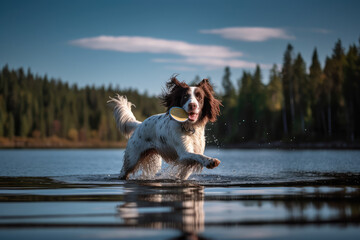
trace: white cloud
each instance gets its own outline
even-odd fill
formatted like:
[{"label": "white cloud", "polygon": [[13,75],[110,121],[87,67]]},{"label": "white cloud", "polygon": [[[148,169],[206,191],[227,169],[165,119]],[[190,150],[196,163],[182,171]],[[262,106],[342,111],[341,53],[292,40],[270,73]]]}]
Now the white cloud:
[{"label": "white cloud", "polygon": [[213,45],[203,45],[191,44],[186,42],[180,41],[162,39],[146,37],[128,36],[121,36],[117,37],[111,36],[100,36],[98,37],[86,38],[74,40],[69,43],[86,48],[101,50],[108,50],[124,52],[132,52],[163,53],[174,54],[189,57],[210,57],[229,58],[242,56],[242,53],[237,51],[233,51],[226,47]]},{"label": "white cloud", "polygon": [[295,37],[287,33],[285,29],[279,28],[275,28],[255,27],[231,27],[227,28],[215,29],[206,30],[202,30],[199,32],[206,34],[216,34],[221,36],[226,39],[246,41],[255,42],[262,42],[271,39],[295,39]]},{"label": "white cloud", "polygon": [[[234,68],[255,68],[257,63],[245,61],[238,58],[243,55],[242,52],[234,51],[227,47],[214,45],[203,45],[193,44],[181,41],[153,38],[149,37],[127,36],[120,36],[116,37],[112,36],[97,36],[99,37],[84,38],[71,41],[70,44],[90,49],[115,51],[133,53],[144,53],[167,54],[174,54],[182,57],[183,58],[163,59],[153,59],[154,62],[171,63],[181,64],[181,66],[171,66],[171,68],[177,68],[180,70],[189,71],[194,70],[193,65],[202,66],[208,69],[212,69],[221,68],[227,66]],[[265,64],[260,64],[261,67],[266,69],[271,67]]]}]

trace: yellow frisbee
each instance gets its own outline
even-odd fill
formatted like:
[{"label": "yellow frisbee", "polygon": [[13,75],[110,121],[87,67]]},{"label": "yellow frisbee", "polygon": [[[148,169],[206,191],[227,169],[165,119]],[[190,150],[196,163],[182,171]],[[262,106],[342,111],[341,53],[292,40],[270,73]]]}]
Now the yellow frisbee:
[{"label": "yellow frisbee", "polygon": [[183,108],[179,107],[172,107],[169,111],[170,116],[175,120],[179,122],[184,122],[188,120],[188,114]]}]

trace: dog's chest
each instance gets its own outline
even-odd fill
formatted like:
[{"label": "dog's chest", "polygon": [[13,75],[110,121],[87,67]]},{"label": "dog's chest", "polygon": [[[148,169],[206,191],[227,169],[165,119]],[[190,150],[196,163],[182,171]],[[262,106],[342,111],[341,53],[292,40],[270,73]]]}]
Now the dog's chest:
[{"label": "dog's chest", "polygon": [[196,129],[194,133],[190,133],[184,134],[183,138],[183,142],[187,149],[193,152],[193,153],[202,154],[203,154],[205,147],[205,140],[204,133],[203,129]]},{"label": "dog's chest", "polygon": [[172,131],[159,131],[157,135],[158,135],[157,148],[160,154],[166,156],[169,158],[177,158],[177,154],[179,150],[184,151],[191,152],[199,154],[203,154],[205,147],[205,143],[204,128],[198,128],[193,132],[185,131],[176,125],[172,128]]},{"label": "dog's chest", "polygon": [[198,137],[199,140],[196,142],[194,142],[194,152],[199,154],[203,154],[205,149],[205,138],[204,134],[203,134]]}]

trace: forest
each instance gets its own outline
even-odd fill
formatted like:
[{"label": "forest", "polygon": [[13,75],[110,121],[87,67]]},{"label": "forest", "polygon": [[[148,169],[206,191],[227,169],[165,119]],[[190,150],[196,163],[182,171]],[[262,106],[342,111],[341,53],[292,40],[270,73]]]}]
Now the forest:
[{"label": "forest", "polygon": [[269,143],[276,141],[289,142],[329,142],[333,141],[346,142],[359,142],[360,130],[360,113],[360,46],[350,45],[346,51],[338,39],[333,49],[331,56],[326,57],[325,66],[321,66],[316,48],[314,49],[309,69],[300,53],[295,53],[292,45],[288,45],[283,56],[283,61],[281,70],[275,64],[270,71],[270,79],[267,85],[263,85],[261,70],[259,65],[253,73],[244,71],[242,75],[237,81],[237,89],[230,79],[230,68],[225,68],[225,73],[221,83],[224,91],[221,97],[224,104],[223,113],[212,133],[226,143],[262,142]]},{"label": "forest", "polygon": [[[29,68],[26,73],[22,68],[15,70],[10,70],[8,66],[4,66],[0,74],[0,139],[2,136],[3,143],[9,143],[6,140],[21,142],[31,139],[40,142],[51,142],[51,145],[62,145],[87,146],[86,142],[105,142],[125,141],[116,128],[111,108],[107,103],[109,96],[114,96],[117,94],[126,95],[136,107],[132,109],[137,119],[143,120],[150,115],[164,111],[156,97],[152,97],[145,94],[140,94],[137,90],[131,89],[126,90],[111,86],[103,87],[87,86],[83,88],[79,88],[76,84],[70,86],[69,84],[60,80],[50,79],[46,76],[41,77],[32,73]],[[102,143],[95,146],[104,146]],[[85,144],[75,145],[80,142]]]},{"label": "forest", "polygon": [[[285,50],[281,68],[275,65],[271,68],[269,82],[265,85],[262,80],[262,72],[259,65],[253,72],[244,71],[235,83],[231,80],[231,68],[225,67],[221,90],[217,92],[218,98],[222,100],[222,113],[217,122],[207,126],[207,143],[220,146],[238,146],[249,143],[257,144],[286,143],[309,143],[326,142],[359,143],[360,137],[360,114],[360,45],[352,44],[346,50],[342,45],[341,40],[337,40],[330,56],[326,57],[325,66],[321,66],[316,48],[314,49],[311,62],[308,67],[300,53],[295,53],[293,46],[289,44]],[[0,144],[15,147],[8,142],[25,141],[34,141],[51,142],[50,140],[64,141],[71,144],[80,143],[84,146],[89,142],[127,142],[116,129],[111,109],[107,104],[108,97],[117,94],[125,95],[137,107],[132,109],[137,119],[142,120],[151,115],[165,111],[157,97],[139,93],[136,89],[123,89],[111,86],[105,87],[86,86],[80,89],[76,84],[70,85],[60,80],[32,74],[30,68],[26,71],[21,68],[14,70],[5,65],[0,71]],[[201,79],[195,77],[193,84]]]}]

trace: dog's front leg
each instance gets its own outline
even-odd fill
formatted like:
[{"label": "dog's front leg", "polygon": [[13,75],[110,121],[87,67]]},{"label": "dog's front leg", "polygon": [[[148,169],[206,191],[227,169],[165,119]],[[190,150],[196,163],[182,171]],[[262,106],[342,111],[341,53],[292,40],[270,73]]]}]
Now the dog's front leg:
[{"label": "dog's front leg", "polygon": [[184,151],[179,153],[178,152],[180,162],[195,161],[207,168],[212,169],[216,167],[220,164],[220,160],[213,158],[200,154],[193,153]]}]

